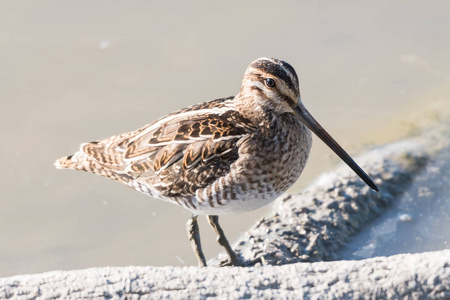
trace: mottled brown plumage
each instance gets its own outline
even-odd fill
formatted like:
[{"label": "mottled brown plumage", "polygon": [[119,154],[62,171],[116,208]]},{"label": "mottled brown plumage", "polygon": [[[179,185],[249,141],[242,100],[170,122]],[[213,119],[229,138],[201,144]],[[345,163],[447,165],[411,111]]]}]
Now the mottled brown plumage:
[{"label": "mottled brown plumage", "polygon": [[[219,99],[185,108],[162,118],[136,131],[81,145],[80,151],[56,162],[56,167],[81,170],[98,174],[118,181],[149,195],[177,204],[197,214],[206,214],[219,237],[219,241],[227,250],[233,263],[238,263],[214,215],[252,210],[265,205],[280,195],[296,181],[305,166],[312,143],[310,128],[323,140],[372,187],[377,188],[370,179],[311,116],[301,102],[298,79],[294,69],[284,61],[270,58],[261,58],[250,64],[244,76],[241,89],[237,96]],[[189,224],[190,239],[201,264],[206,265],[201,251],[195,216]]]}]

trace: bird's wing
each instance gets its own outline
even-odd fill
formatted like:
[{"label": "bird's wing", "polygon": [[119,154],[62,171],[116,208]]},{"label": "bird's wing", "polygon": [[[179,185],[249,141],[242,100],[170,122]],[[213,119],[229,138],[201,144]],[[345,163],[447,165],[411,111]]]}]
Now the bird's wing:
[{"label": "bird's wing", "polygon": [[238,157],[238,150],[237,143],[250,132],[253,125],[234,109],[232,99],[228,98],[205,103],[182,110],[160,119],[136,131],[112,137],[106,140],[84,144],[81,149],[85,154],[105,168],[116,173],[130,176],[140,183],[150,187],[164,197],[185,196],[194,194],[197,189],[205,187],[228,172],[231,165]]}]

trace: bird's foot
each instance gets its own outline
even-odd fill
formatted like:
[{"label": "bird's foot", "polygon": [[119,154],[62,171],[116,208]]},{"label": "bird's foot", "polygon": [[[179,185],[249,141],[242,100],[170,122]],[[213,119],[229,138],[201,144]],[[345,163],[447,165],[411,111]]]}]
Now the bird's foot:
[{"label": "bird's foot", "polygon": [[239,259],[231,260],[233,259],[228,258],[220,260],[218,264],[216,265],[219,267],[234,266],[238,267],[242,267],[247,266],[245,262],[243,260]]},{"label": "bird's foot", "polygon": [[264,266],[264,257],[258,257],[252,260],[247,261],[243,259],[236,256],[235,259],[227,258],[220,259],[216,266],[219,267],[233,266],[240,267],[249,267],[254,266],[259,263],[263,264]]}]

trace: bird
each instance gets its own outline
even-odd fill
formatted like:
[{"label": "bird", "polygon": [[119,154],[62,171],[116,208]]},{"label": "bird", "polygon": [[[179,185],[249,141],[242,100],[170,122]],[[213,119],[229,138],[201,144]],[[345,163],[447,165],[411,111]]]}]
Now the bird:
[{"label": "bird", "polygon": [[305,166],[311,149],[313,132],[327,145],[374,191],[380,190],[372,180],[312,116],[303,103],[300,94],[298,75],[290,64],[280,59],[264,57],[252,62],[245,71],[240,90],[236,95],[201,103],[176,111],[134,131],[87,143],[82,144],[78,152],[55,161],[56,168],[80,170],[100,175],[122,183],[145,194],[181,206],[193,214],[186,224],[189,239],[200,266],[207,265],[201,245],[197,217],[204,214],[216,233],[218,242],[225,250],[228,256],[223,265],[241,266],[245,265],[232,249],[219,223],[219,215],[239,213],[254,210],[271,202],[282,194],[297,181]]}]

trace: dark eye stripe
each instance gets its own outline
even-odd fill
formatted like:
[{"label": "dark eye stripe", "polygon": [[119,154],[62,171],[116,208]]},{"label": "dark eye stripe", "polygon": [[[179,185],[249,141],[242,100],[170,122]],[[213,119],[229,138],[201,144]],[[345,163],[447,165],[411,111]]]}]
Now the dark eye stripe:
[{"label": "dark eye stripe", "polygon": [[251,90],[255,90],[261,92],[262,92],[262,89],[260,87],[256,86],[251,86],[250,88]]},{"label": "dark eye stripe", "polygon": [[[293,67],[288,64],[284,62],[278,61],[279,64],[274,63],[273,61],[264,59],[265,60],[258,60],[253,63],[252,67],[259,69],[276,77],[283,81],[291,90],[297,90],[297,84],[298,80],[297,75]],[[296,83],[292,82],[291,77],[286,71],[290,72],[297,82]],[[284,68],[279,67],[281,63]]]},{"label": "dark eye stripe", "polygon": [[285,95],[281,95],[283,100],[284,101],[290,105],[296,104],[295,103],[291,98]]}]

